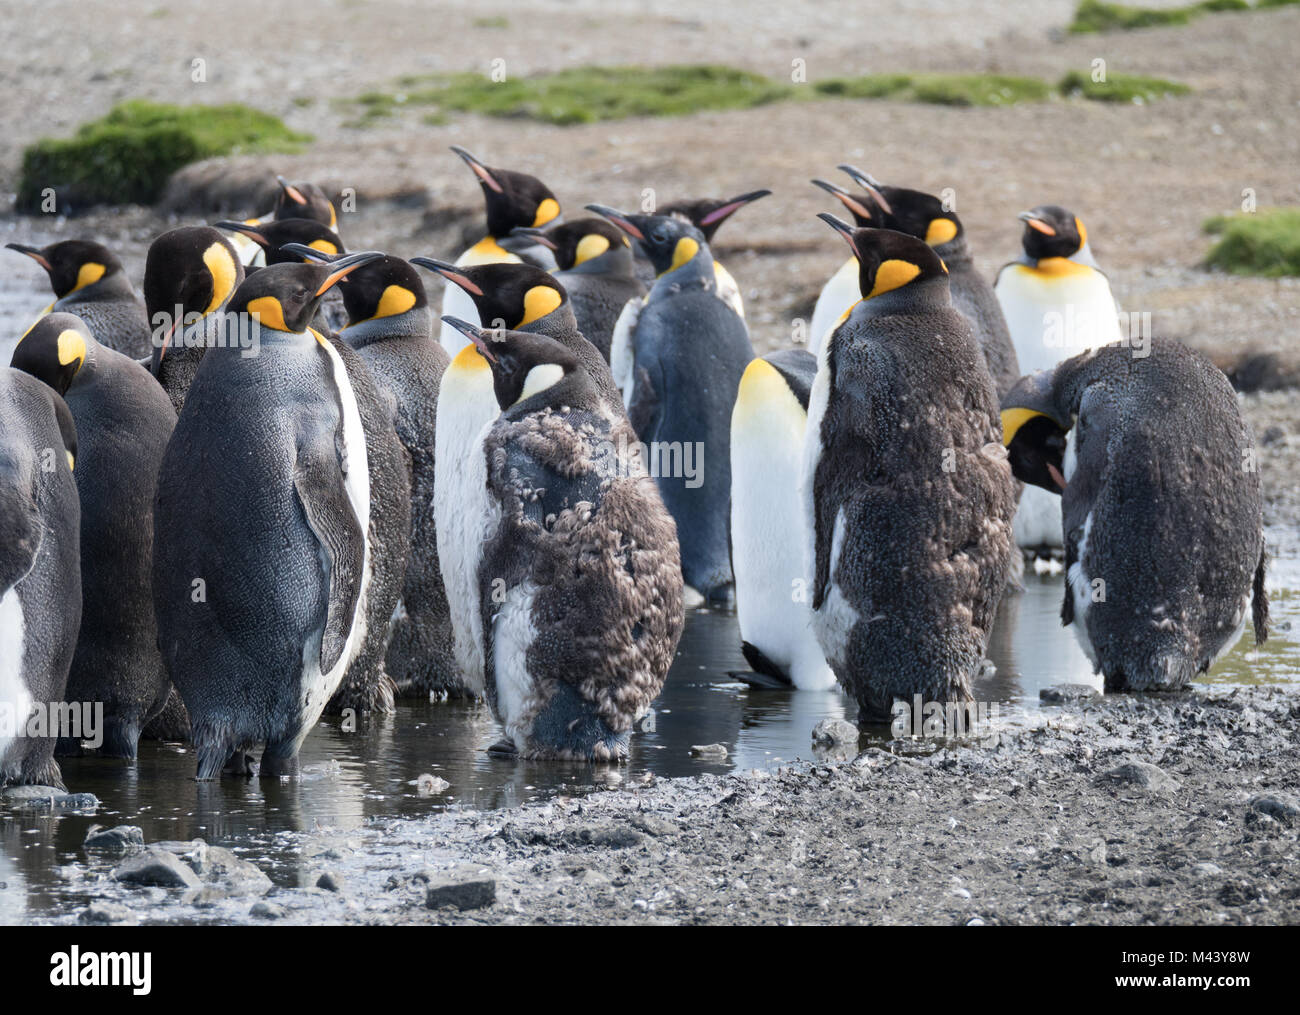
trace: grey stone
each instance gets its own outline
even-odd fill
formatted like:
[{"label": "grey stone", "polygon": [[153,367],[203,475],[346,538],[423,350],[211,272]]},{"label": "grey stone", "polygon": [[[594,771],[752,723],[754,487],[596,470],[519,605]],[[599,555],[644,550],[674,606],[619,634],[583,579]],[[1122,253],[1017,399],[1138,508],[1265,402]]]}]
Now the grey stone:
[{"label": "grey stone", "polygon": [[337,893],[341,891],[343,880],[341,876],[334,872],[330,871],[326,871],[321,874],[316,883],[317,887],[323,890]]},{"label": "grey stone", "polygon": [[1177,780],[1155,765],[1147,762],[1132,760],[1123,763],[1105,772],[1103,778],[1112,782],[1131,784],[1156,792],[1175,792],[1182,786]]},{"label": "grey stone", "polygon": [[90,905],[79,914],[78,922],[84,925],[101,925],[131,923],[137,923],[135,915],[129,907],[121,904],[110,902],[98,902]]},{"label": "grey stone", "polygon": [[171,852],[154,847],[150,847],[140,853],[129,858],[112,871],[112,875],[117,881],[127,884],[191,889],[200,887],[202,883],[193,870]]},{"label": "grey stone", "polygon": [[1271,792],[1254,796],[1249,800],[1249,806],[1252,811],[1265,815],[1288,825],[1294,825],[1300,817],[1300,804],[1296,798],[1284,793]]},{"label": "grey stone", "polygon": [[229,896],[262,895],[271,889],[272,883],[268,876],[255,865],[239,857],[224,847],[206,846],[198,851],[191,861],[192,868],[207,882],[221,886]]},{"label": "grey stone", "polygon": [[496,879],[489,874],[480,873],[479,867],[464,866],[434,876],[430,881],[426,893],[426,906],[431,909],[450,907],[463,911],[487,907],[495,903]]},{"label": "grey stone", "polygon": [[99,849],[124,851],[133,846],[144,844],[143,830],[138,826],[124,825],[106,829],[93,824],[83,842],[83,847],[89,849]]},{"label": "grey stone", "polygon": [[0,791],[0,797],[17,810],[58,812],[59,811],[98,809],[100,802],[94,794],[86,793],[69,793],[54,787],[26,785],[7,787]]},{"label": "grey stone", "polygon": [[1102,698],[1101,692],[1091,685],[1076,683],[1066,683],[1047,687],[1040,689],[1039,696],[1041,702],[1049,704],[1061,704],[1087,701]]},{"label": "grey stone", "polygon": [[844,719],[828,718],[817,723],[812,730],[811,736],[813,744],[857,744],[860,734],[858,727]]},{"label": "grey stone", "polygon": [[574,845],[593,846],[617,849],[628,848],[642,844],[647,839],[644,834],[631,828],[610,825],[588,827],[572,830],[566,834],[565,839]]},{"label": "grey stone", "polygon": [[645,814],[635,814],[629,819],[629,823],[634,827],[654,837],[658,837],[676,834],[680,830],[676,824],[653,815]]},{"label": "grey stone", "polygon": [[725,760],[728,756],[728,751],[725,745],[718,743],[706,745],[694,745],[690,747],[690,756],[706,760]]},{"label": "grey stone", "polygon": [[249,911],[249,916],[256,919],[275,920],[282,919],[286,914],[284,908],[276,904],[265,901],[259,901],[252,906]]}]

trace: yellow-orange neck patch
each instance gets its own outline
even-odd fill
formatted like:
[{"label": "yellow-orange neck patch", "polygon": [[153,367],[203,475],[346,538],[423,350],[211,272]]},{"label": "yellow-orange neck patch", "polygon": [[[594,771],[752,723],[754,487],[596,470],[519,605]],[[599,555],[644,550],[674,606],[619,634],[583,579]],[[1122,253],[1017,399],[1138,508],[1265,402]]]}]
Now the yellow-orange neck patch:
[{"label": "yellow-orange neck patch", "polygon": [[869,299],[900,288],[909,283],[921,273],[921,268],[912,262],[896,259],[888,259],[882,263],[876,273],[872,290],[863,297]]},{"label": "yellow-orange neck patch", "polygon": [[925,239],[926,245],[935,246],[950,242],[957,234],[957,226],[952,220],[944,218],[936,218],[929,223]]},{"label": "yellow-orange neck patch", "polygon": [[213,297],[203,312],[203,316],[210,314],[225,302],[235,287],[238,271],[236,264],[228,249],[222,243],[213,243],[204,251],[202,258],[212,277],[213,287]]},{"label": "yellow-orange neck patch", "polygon": [[1008,447],[1021,427],[1030,420],[1036,417],[1045,416],[1046,414],[1026,408],[1011,408],[1001,411],[1001,417],[1003,432],[1003,445]]},{"label": "yellow-orange neck patch", "polygon": [[86,347],[84,338],[76,329],[66,329],[59,334],[57,341],[57,353],[59,364],[65,367],[77,362],[79,370],[86,357]]},{"label": "yellow-orange neck patch", "polygon": [[80,266],[76,282],[73,287],[72,292],[79,290],[100,280],[106,272],[106,266],[96,262],[87,262]]},{"label": "yellow-orange neck patch", "polygon": [[562,304],[562,298],[559,291],[549,286],[538,285],[531,288],[525,293],[523,301],[524,309],[524,315],[515,327],[519,328],[531,323],[552,312]]},{"label": "yellow-orange neck patch", "polygon": [[534,228],[543,226],[555,219],[560,213],[560,204],[553,198],[545,198],[537,207],[533,224]]},{"label": "yellow-orange neck patch", "polygon": [[247,312],[257,318],[259,325],[277,331],[286,332],[290,331],[285,322],[283,312],[283,308],[279,300],[272,296],[263,296],[250,301],[247,307]]},{"label": "yellow-orange neck patch", "polygon": [[683,237],[678,240],[674,250],[672,262],[667,270],[663,274],[667,274],[678,269],[694,258],[699,250],[699,243],[690,237]]},{"label": "yellow-orange neck patch", "polygon": [[1062,257],[1052,257],[1038,260],[1034,267],[1027,269],[1042,275],[1055,278],[1060,277],[1087,275],[1094,269]]},{"label": "yellow-orange neck patch", "polygon": [[323,239],[317,239],[308,244],[309,247],[327,254],[333,255],[338,253],[338,248],[330,241]]},{"label": "yellow-orange neck patch", "polygon": [[609,239],[602,235],[594,233],[583,237],[576,247],[574,267],[601,255],[609,249],[610,245]]},{"label": "yellow-orange neck patch", "polygon": [[389,284],[381,295],[373,318],[381,318],[394,316],[404,313],[412,308],[416,302],[416,296],[409,288],[395,284]]},{"label": "yellow-orange neck patch", "polygon": [[462,348],[449,365],[448,371],[455,370],[472,372],[491,369],[488,363],[472,342]]}]

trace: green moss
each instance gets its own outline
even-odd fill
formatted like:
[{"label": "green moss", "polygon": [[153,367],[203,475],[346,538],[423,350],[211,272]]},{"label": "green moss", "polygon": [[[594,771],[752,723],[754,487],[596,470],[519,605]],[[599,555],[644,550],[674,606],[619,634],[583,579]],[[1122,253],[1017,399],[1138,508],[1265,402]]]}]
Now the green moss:
[{"label": "green moss", "polygon": [[1187,24],[1198,11],[1190,7],[1154,9],[1102,2],[1102,0],[1081,0],[1069,29],[1073,33],[1082,33]]},{"label": "green moss", "polygon": [[1300,208],[1263,209],[1254,213],[1211,218],[1204,223],[1205,232],[1221,236],[1205,259],[1207,264],[1236,274],[1272,277],[1300,275]]},{"label": "green moss", "polygon": [[473,22],[474,27],[480,28],[501,29],[506,29],[509,25],[508,17],[497,15],[499,16],[487,16],[475,18]]},{"label": "green moss", "polygon": [[876,99],[887,98],[936,104],[963,106],[1001,106],[1026,101],[1042,101],[1050,97],[1051,87],[1037,78],[992,74],[928,74],[878,74],[852,78],[835,78],[817,82],[813,89],[819,94],[827,96]]},{"label": "green moss", "polygon": [[[1244,0],[1205,0],[1195,6],[1200,10],[1208,13],[1220,12],[1243,11],[1252,9],[1251,4]],[[1269,6],[1268,0],[1261,0],[1256,6]],[[1298,0],[1280,0],[1284,3],[1294,3]]]},{"label": "green moss", "polygon": [[912,87],[913,75],[901,74],[874,74],[850,78],[834,78],[821,80],[814,84],[814,90],[819,94],[834,97],[876,99],[896,97],[908,91]]},{"label": "green moss", "polygon": [[1115,73],[1107,73],[1105,81],[1097,82],[1086,72],[1074,71],[1067,74],[1061,81],[1058,87],[1063,96],[1080,95],[1088,99],[1110,102],[1150,102],[1166,96],[1187,94],[1191,89],[1184,84],[1147,76]]},{"label": "green moss", "polygon": [[158,197],[172,172],[192,162],[217,155],[256,152],[294,152],[311,140],[310,136],[289,130],[277,117],[238,104],[182,107],[136,100],[117,105],[104,118],[83,124],[71,139],[43,139],[26,148],[23,156],[16,206],[19,211],[39,211],[44,188],[55,188],[60,207],[108,203],[150,203]]}]

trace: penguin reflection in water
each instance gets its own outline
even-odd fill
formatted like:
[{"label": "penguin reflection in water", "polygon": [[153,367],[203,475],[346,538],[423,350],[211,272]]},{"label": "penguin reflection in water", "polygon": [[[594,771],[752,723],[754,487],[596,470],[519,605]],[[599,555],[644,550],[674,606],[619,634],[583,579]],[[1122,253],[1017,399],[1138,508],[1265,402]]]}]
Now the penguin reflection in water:
[{"label": "penguin reflection in water", "polygon": [[[300,746],[353,664],[383,650],[372,637],[383,584],[402,575],[388,575],[370,523],[390,511],[387,498],[404,477],[371,470],[383,448],[367,441],[364,369],[350,375],[343,353],[355,355],[307,328],[325,292],[353,269],[384,256],[364,251],[327,264],[276,265],[259,270],[233,296],[228,317],[248,323],[254,313],[260,318],[258,355],[246,358],[237,344],[210,349],[202,360],[161,466],[155,517],[154,591],[162,656],[191,716],[200,779],[216,778],[227,764],[236,773],[247,772],[246,749],[265,742],[260,771],[265,776],[294,775]],[[409,532],[409,512],[400,531]]]},{"label": "penguin reflection in water", "polygon": [[1253,442],[1228,379],[1207,358],[1171,340],[1155,339],[1145,354],[1122,341],[1079,355],[1023,379],[1003,400],[1004,436],[1016,476],[1060,496],[1067,574],[1061,621],[1071,627],[1108,691],[1177,690],[1206,670],[1237,642],[1250,612],[1257,645],[1266,639],[1268,615],[1261,495]]},{"label": "penguin reflection in water", "polygon": [[558,341],[536,333],[485,330],[454,318],[443,319],[468,337],[488,362],[501,414],[483,439],[488,478],[479,503],[464,503],[461,510],[481,513],[488,523],[477,570],[486,695],[508,736],[494,751],[528,757],[608,761],[626,758],[632,723],[647,711],[663,685],[684,625],[683,590],[675,525],[642,465],[625,451],[637,441],[626,420],[611,412],[579,356]]},{"label": "penguin reflection in water", "polygon": [[946,268],[926,242],[894,231],[851,227],[830,215],[823,215],[848,241],[858,261],[862,296],[822,344],[808,412],[804,473],[813,573],[813,628],[837,679],[859,702],[859,722],[887,722],[895,699],[921,694],[927,702],[969,702],[972,676],[980,666],[1011,562],[1012,476],[999,437],[997,398],[969,321],[951,305]]}]

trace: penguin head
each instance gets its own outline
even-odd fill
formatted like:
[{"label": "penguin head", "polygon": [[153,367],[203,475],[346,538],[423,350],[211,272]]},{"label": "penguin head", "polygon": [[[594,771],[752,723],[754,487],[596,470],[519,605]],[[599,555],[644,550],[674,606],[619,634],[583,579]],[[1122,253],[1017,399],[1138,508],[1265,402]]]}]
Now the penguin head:
[{"label": "penguin head", "polygon": [[843,164],[838,166],[869,192],[879,212],[872,224],[877,227],[905,233],[923,240],[931,246],[940,246],[950,242],[963,234],[963,227],[955,212],[946,208],[940,198],[925,192],[884,185],[853,165]]},{"label": "penguin head", "polygon": [[414,257],[411,263],[431,270],[463,289],[472,299],[482,321],[495,328],[520,329],[554,312],[567,302],[567,293],[561,284],[546,271],[528,264],[498,263],[461,267],[424,257]]},{"label": "penguin head", "polygon": [[244,268],[232,244],[219,230],[206,226],[176,228],[157,237],[150,246],[147,256],[143,284],[143,293],[150,325],[156,330],[161,329],[168,335],[189,314],[204,317],[222,308],[246,278]]},{"label": "penguin head", "polygon": [[1073,424],[1055,403],[1054,370],[1043,370],[1022,378],[1002,399],[1001,412],[1004,445],[1007,449],[1012,472],[1017,478],[1057,494],[1061,494],[1067,485],[1062,471],[1067,434]]},{"label": "penguin head", "polygon": [[549,188],[535,177],[522,173],[488,167],[461,146],[451,146],[453,151],[468,165],[480,182],[486,201],[488,235],[498,238],[506,236],[517,226],[542,227],[556,220],[560,214],[559,202]]},{"label": "penguin head", "polygon": [[1056,257],[1072,258],[1084,251],[1087,245],[1087,232],[1081,220],[1071,212],[1059,206],[1043,205],[1019,214],[1018,218],[1025,223],[1022,244],[1026,257],[1033,261]]},{"label": "penguin head", "polygon": [[215,223],[216,228],[240,233],[250,238],[265,250],[266,265],[281,263],[297,263],[303,258],[284,251],[286,244],[296,243],[331,255],[345,252],[342,241],[330,228],[316,220],[307,218],[285,218],[259,224],[238,222],[226,220]]},{"label": "penguin head", "polygon": [[103,245],[92,241],[68,240],[54,243],[42,248],[8,242],[7,247],[29,256],[45,269],[56,298],[61,299],[74,292],[109,278],[124,275],[123,267],[119,259]]},{"label": "penguin head", "polygon": [[939,256],[923,240],[897,231],[871,228],[854,228],[832,215],[824,212],[818,216],[836,229],[846,239],[859,263],[859,284],[863,299],[869,300],[908,286],[916,286],[931,280],[947,280],[947,270]]},{"label": "penguin head", "polygon": [[89,349],[93,347],[94,340],[84,322],[72,313],[56,312],[39,319],[20,340],[13,354],[11,366],[34,376],[63,396],[86,361]]},{"label": "penguin head", "polygon": [[558,270],[566,271],[602,256],[612,250],[630,249],[630,241],[624,232],[603,218],[587,217],[557,225],[547,230],[524,227],[515,228],[512,235],[529,237],[553,251]]},{"label": "penguin head", "polygon": [[327,264],[307,263],[285,263],[270,265],[250,275],[233,295],[228,308],[228,313],[256,315],[260,327],[278,332],[301,333],[308,329],[326,292],[354,270],[386,256],[377,251],[364,251],[341,255]]},{"label": "penguin head", "polygon": [[518,407],[520,414],[552,404],[567,404],[586,380],[586,375],[573,352],[556,340],[536,333],[482,328],[451,316],[445,316],[441,319],[469,338],[490,366],[496,399],[503,412]]},{"label": "penguin head", "polygon": [[[407,261],[392,255],[386,255],[358,267],[347,276],[347,284],[341,289],[349,327],[366,321],[396,316],[428,305],[425,291],[419,275]],[[344,255],[332,255],[309,248],[298,247],[305,260],[328,265],[335,263]]]},{"label": "penguin head", "polygon": [[703,250],[707,251],[707,241],[699,228],[680,218],[667,215],[639,215],[627,214],[603,205],[588,204],[587,209],[595,212],[610,221],[638,243],[659,277],[690,263]]},{"label": "penguin head", "polygon": [[688,221],[703,233],[706,240],[711,243],[718,228],[733,214],[748,204],[772,193],[769,189],[761,189],[724,200],[710,199],[685,200],[671,203],[658,209],[658,214],[677,217]]},{"label": "penguin head", "polygon": [[337,215],[332,203],[321,188],[309,182],[291,183],[283,176],[277,175],[276,180],[280,188],[273,213],[275,220],[303,219],[317,221],[332,230],[337,229]]},{"label": "penguin head", "polygon": [[833,196],[842,203],[852,216],[857,227],[882,227],[883,212],[871,193],[864,195],[856,195],[833,183],[819,178],[814,178],[810,182]]}]

